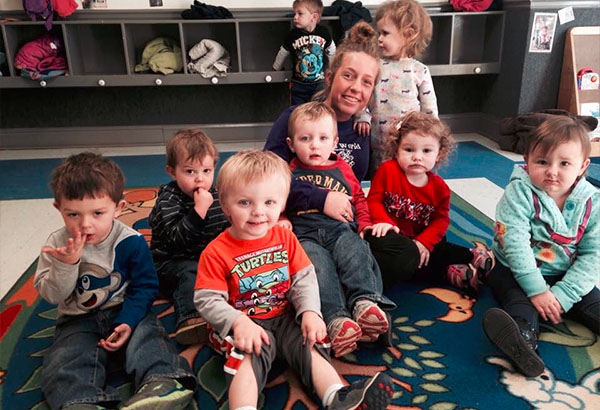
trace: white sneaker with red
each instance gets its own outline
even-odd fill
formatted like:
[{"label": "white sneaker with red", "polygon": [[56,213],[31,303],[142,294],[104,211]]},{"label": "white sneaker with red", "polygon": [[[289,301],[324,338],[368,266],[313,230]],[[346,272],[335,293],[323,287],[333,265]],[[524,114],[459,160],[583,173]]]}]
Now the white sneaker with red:
[{"label": "white sneaker with red", "polygon": [[358,324],[362,332],[362,336],[359,341],[369,342],[373,342],[377,340],[380,334],[386,333],[389,328],[389,324],[386,315],[380,307],[375,303],[366,299],[361,299],[356,302],[353,311],[353,318]]},{"label": "white sneaker with red", "polygon": [[347,317],[337,317],[330,322],[327,327],[328,334],[331,342],[331,347],[335,357],[340,357],[350,353],[357,349],[357,343],[362,335],[360,326],[353,320]]}]

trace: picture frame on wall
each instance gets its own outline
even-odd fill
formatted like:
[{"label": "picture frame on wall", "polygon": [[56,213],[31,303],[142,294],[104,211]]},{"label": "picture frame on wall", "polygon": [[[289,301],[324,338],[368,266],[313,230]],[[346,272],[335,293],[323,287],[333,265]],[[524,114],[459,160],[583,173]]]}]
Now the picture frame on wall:
[{"label": "picture frame on wall", "polygon": [[558,13],[535,13],[531,31],[529,51],[533,53],[551,53],[554,39]]}]

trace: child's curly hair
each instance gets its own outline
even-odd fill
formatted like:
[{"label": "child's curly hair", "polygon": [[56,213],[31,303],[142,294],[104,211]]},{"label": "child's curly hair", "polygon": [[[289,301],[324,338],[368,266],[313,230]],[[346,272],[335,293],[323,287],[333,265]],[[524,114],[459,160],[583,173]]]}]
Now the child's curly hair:
[{"label": "child's curly hair", "polygon": [[386,154],[388,158],[395,158],[403,136],[411,132],[415,132],[421,135],[433,137],[439,141],[440,147],[438,160],[435,166],[438,166],[446,162],[449,156],[455,150],[456,142],[450,134],[450,129],[436,117],[429,114],[418,112],[410,112],[403,117],[398,121],[393,122],[390,126],[390,133],[386,142]]},{"label": "child's curly hair", "polygon": [[426,10],[416,0],[398,0],[386,2],[377,9],[375,19],[377,23],[382,19],[389,18],[404,37],[404,51],[407,57],[414,57],[419,55],[425,50],[432,38],[433,25],[430,17]]}]

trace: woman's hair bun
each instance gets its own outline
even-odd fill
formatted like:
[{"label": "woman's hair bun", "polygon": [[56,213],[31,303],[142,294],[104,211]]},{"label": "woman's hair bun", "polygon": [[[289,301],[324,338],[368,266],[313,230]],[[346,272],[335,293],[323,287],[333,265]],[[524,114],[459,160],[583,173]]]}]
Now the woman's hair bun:
[{"label": "woman's hair bun", "polygon": [[376,36],[376,32],[371,25],[363,21],[361,21],[352,26],[347,35],[348,41],[361,43],[368,42],[372,42]]}]

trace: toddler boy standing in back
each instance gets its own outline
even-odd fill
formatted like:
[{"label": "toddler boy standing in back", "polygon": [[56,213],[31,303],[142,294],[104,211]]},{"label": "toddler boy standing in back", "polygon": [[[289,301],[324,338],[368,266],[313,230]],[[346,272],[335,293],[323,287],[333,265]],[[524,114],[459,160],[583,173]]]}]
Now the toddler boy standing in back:
[{"label": "toddler boy standing in back", "polygon": [[294,16],[293,20],[294,28],[287,35],[279,51],[273,64],[273,70],[281,70],[287,57],[292,53],[293,61],[293,78],[290,84],[291,94],[291,105],[295,105],[310,101],[313,95],[323,87],[325,62],[324,54],[331,58],[335,55],[336,48],[329,31],[326,27],[318,24],[323,10],[322,0],[295,0],[293,4]]},{"label": "toddler boy standing in back", "polygon": [[193,303],[194,286],[199,258],[206,245],[227,227],[228,223],[221,209],[217,194],[212,186],[218,154],[216,148],[210,139],[202,131],[195,129],[178,131],[168,142],[166,148],[167,160],[166,171],[174,181],[160,187],[156,203],[149,217],[149,223],[152,229],[151,248],[158,274],[161,294],[173,300],[176,319],[176,329],[175,338],[179,344],[188,345],[205,341],[207,336],[206,323],[200,316]]},{"label": "toddler boy standing in back", "polygon": [[[178,356],[164,329],[150,308],[159,287],[151,256],[144,238],[136,231],[116,220],[125,205],[123,198],[124,178],[118,166],[112,161],[92,153],[83,153],[67,158],[53,171],[51,185],[55,200],[54,205],[61,214],[66,226],[51,234],[42,250],[34,280],[34,285],[42,297],[51,304],[58,304],[58,317],[52,345],[44,357],[41,379],[42,390],[51,409],[92,409],[99,405],[116,405],[120,399],[118,391],[106,383],[107,366],[110,361],[123,360],[126,373],[133,378],[137,391],[122,408],[139,410],[163,408],[178,409],[185,408],[191,399],[196,381],[185,360]],[[123,354],[113,354],[123,348]]]}]

